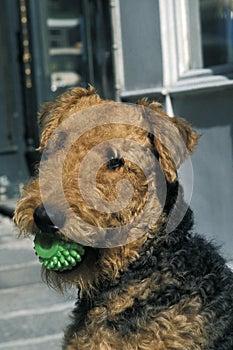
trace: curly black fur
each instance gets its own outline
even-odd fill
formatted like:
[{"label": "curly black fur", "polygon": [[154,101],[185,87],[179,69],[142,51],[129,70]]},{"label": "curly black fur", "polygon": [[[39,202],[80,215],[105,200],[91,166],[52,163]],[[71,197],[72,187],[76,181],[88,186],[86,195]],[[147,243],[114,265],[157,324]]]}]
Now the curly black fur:
[{"label": "curly black fur", "polygon": [[[67,343],[77,330],[81,330],[88,322],[87,315],[88,311],[95,307],[103,305],[110,299],[110,295],[121,295],[122,291],[130,283],[136,285],[156,272],[159,286],[158,290],[152,293],[148,299],[143,300],[135,298],[133,306],[118,315],[117,320],[107,319],[106,326],[119,333],[122,338],[138,331],[138,319],[151,320],[160,312],[176,304],[183,299],[198,297],[201,302],[201,313],[207,319],[206,330],[209,340],[209,344],[204,350],[233,350],[233,275],[214,245],[192,231],[193,221],[192,211],[189,207],[183,219],[175,230],[169,233],[166,232],[166,225],[161,225],[160,229],[155,232],[151,232],[152,238],[148,240],[142,248],[138,259],[128,266],[127,270],[122,272],[118,279],[113,283],[107,280],[100,282],[91,296],[83,294],[73,313],[73,324],[69,328],[66,334]],[[167,215],[174,205],[178,188],[178,182],[169,187],[165,210]],[[164,280],[167,275],[171,276],[169,284]]]}]

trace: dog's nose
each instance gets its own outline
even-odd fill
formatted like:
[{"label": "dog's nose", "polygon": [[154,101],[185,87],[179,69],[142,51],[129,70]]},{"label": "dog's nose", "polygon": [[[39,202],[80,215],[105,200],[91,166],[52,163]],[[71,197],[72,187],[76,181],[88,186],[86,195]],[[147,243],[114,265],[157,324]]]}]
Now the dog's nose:
[{"label": "dog's nose", "polygon": [[51,206],[46,206],[46,209],[43,205],[39,205],[34,211],[33,218],[34,216],[34,221],[37,227],[42,231],[46,233],[54,233],[63,227],[66,219],[64,214],[56,208]]}]

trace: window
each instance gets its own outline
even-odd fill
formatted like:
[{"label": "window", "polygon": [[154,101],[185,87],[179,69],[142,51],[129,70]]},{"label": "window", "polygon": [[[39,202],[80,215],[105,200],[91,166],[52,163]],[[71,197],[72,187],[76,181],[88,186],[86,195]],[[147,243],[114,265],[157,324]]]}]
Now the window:
[{"label": "window", "polygon": [[162,40],[163,71],[165,94],[174,93],[181,93],[189,91],[205,89],[217,89],[228,86],[233,84],[233,0],[175,0],[167,1],[159,0],[160,10],[160,17]]},{"label": "window", "polygon": [[203,59],[203,63],[204,67],[227,64],[228,63],[233,63],[233,4],[232,0],[200,0],[200,9],[201,31],[201,36]]}]

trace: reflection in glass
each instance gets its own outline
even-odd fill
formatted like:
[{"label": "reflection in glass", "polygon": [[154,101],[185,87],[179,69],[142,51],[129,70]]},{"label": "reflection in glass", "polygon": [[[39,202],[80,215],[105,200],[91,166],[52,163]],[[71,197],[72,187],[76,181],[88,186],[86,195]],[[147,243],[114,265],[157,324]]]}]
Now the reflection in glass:
[{"label": "reflection in glass", "polygon": [[53,0],[48,0],[48,17],[47,21],[49,44],[50,66],[51,76],[51,89],[54,93],[58,90],[59,94],[62,89],[80,84],[81,82],[86,80],[85,74],[86,70],[83,67],[85,59],[84,38],[83,19],[81,6],[79,1]]},{"label": "reflection in glass", "polygon": [[200,15],[201,19],[202,39],[203,59],[204,63],[204,67],[227,64],[228,63],[233,63],[233,0],[200,0]]},{"label": "reflection in glass", "polygon": [[113,98],[114,94],[113,66],[112,51],[112,38],[110,14],[111,8],[106,0],[46,0],[47,11],[45,16],[47,27],[46,46],[48,42],[49,65],[51,81],[51,88],[52,96],[58,95],[68,88],[81,85],[86,86],[87,83],[94,85],[98,92],[107,98]]}]

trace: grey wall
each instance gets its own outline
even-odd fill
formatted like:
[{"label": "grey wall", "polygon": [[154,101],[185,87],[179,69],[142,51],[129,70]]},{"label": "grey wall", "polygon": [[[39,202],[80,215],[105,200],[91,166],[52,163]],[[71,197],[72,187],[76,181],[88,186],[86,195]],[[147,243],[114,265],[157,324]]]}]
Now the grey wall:
[{"label": "grey wall", "polygon": [[190,95],[177,95],[173,97],[173,102],[175,114],[182,116],[189,120],[202,134],[199,144],[192,157],[192,161],[194,174],[194,186],[191,205],[195,212],[196,230],[204,234],[209,238],[213,238],[220,244],[222,244],[222,249],[226,257],[233,259],[233,170],[232,166],[233,162],[233,89],[216,92],[203,92]]},{"label": "grey wall", "polygon": [[122,38],[125,80],[125,89],[128,90],[140,89],[154,87],[160,87],[162,84],[162,68],[161,45],[160,31],[159,12],[158,0],[148,0],[144,1],[140,0],[120,0],[120,9],[122,32],[123,33]]}]

